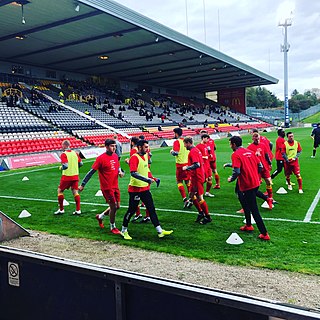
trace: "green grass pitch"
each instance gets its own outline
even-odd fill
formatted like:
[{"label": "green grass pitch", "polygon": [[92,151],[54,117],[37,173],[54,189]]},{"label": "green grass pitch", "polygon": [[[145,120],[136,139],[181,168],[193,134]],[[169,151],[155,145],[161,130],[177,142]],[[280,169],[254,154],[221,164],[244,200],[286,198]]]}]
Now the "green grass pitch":
[{"label": "green grass pitch", "polygon": [[[223,169],[223,163],[230,162],[231,150],[227,139],[216,140],[217,150],[217,166],[221,179],[221,189],[211,191],[215,194],[215,198],[206,198],[213,219],[212,223],[203,226],[195,223],[196,212],[194,208],[186,210],[182,208],[182,201],[175,182],[175,160],[169,153],[170,148],[153,149],[153,162],[151,168],[154,176],[162,179],[159,189],[152,185],[151,189],[161,224],[165,230],[173,229],[175,233],[163,239],[158,239],[152,224],[129,224],[129,231],[133,241],[125,241],[119,236],[112,235],[109,231],[107,216],[105,220],[106,229],[100,229],[94,215],[103,211],[106,207],[103,197],[96,197],[95,193],[99,190],[98,173],[94,175],[81,194],[82,216],[72,216],[74,204],[70,190],[65,191],[65,199],[71,203],[65,207],[66,214],[54,217],[53,213],[57,208],[57,198],[56,191],[61,174],[57,165],[8,171],[0,173],[0,209],[27,229],[36,230],[79,238],[85,238],[121,244],[195,258],[208,260],[227,264],[285,270],[320,275],[319,251],[320,243],[320,203],[314,206],[310,223],[303,222],[319,190],[320,172],[320,149],[315,159],[311,159],[312,141],[310,137],[311,128],[294,128],[295,139],[300,142],[303,150],[300,160],[304,194],[298,194],[297,185],[285,195],[279,195],[275,193],[280,187],[286,188],[283,172],[275,178],[273,187],[275,200],[279,202],[272,211],[260,208],[271,238],[271,242],[264,242],[257,239],[259,233],[257,229],[251,234],[241,233],[238,228],[243,224],[244,216],[235,212],[241,208],[234,192],[235,183],[227,183],[227,177],[232,173],[230,168]],[[117,215],[117,227],[121,227],[122,219],[128,204],[127,186],[129,179],[128,166],[122,161],[122,166],[128,174],[120,180],[121,200],[121,207]],[[226,240],[232,232],[237,232],[245,242],[240,245],[228,245]],[[80,170],[81,180],[91,167],[93,160],[85,160],[85,164]],[[17,218],[23,209],[29,210],[32,217],[21,219]],[[263,133],[275,143],[276,133]],[[251,142],[251,136],[244,135],[244,146]],[[264,182],[259,190],[266,191]],[[24,176],[28,177],[30,181],[21,181]],[[292,176],[292,181],[296,183],[296,179]],[[258,205],[263,202],[258,198]]]}]

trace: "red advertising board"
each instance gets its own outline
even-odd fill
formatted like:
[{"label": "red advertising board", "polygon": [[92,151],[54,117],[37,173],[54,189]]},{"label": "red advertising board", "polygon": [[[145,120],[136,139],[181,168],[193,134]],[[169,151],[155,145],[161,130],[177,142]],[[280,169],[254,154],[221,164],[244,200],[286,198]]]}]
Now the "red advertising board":
[{"label": "red advertising board", "polygon": [[45,154],[25,155],[18,156],[14,157],[9,157],[8,160],[9,168],[12,169],[24,168],[25,167],[42,165],[56,163],[60,161],[58,156],[56,154],[46,153]]},{"label": "red advertising board", "polygon": [[218,91],[218,103],[224,106],[226,106],[241,113],[246,113],[245,100],[245,88],[236,88],[232,89],[222,89]]}]

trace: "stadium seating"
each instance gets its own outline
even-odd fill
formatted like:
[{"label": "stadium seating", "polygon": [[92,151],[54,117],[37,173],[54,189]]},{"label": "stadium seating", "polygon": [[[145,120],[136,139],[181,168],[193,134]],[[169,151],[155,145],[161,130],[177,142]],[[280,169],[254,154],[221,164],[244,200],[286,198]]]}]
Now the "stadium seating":
[{"label": "stadium seating", "polygon": [[[101,86],[97,86],[77,81],[70,80],[65,82],[32,79],[33,92],[38,92],[38,100],[34,103],[24,99],[18,106],[8,107],[5,102],[0,103],[0,156],[61,149],[61,143],[63,139],[70,139],[73,148],[84,147],[88,145],[103,145],[106,138],[113,138],[116,131],[119,142],[128,143],[130,137],[143,135],[146,140],[173,139],[173,129],[183,124],[183,136],[196,136],[205,127],[209,134],[216,132],[227,132],[239,130],[249,130],[253,128],[263,128],[269,125],[260,121],[254,120],[248,116],[227,109],[209,100],[193,99],[182,97],[167,97],[144,93],[140,95],[130,91],[124,91],[120,94],[112,90],[107,90]],[[41,92],[57,100],[62,87],[65,91],[65,104],[72,108],[58,107],[50,110],[51,103]],[[80,96],[92,98],[95,94],[97,104],[93,106],[83,102],[77,101]],[[24,97],[28,97],[31,93],[27,86],[20,86]],[[12,84],[3,80],[0,84],[1,89],[11,88]],[[92,118],[82,115],[86,110]],[[67,94],[77,91],[77,97]],[[110,109],[114,109],[114,115],[109,115]],[[146,119],[146,113],[153,118]],[[103,105],[102,101],[107,101],[107,105]],[[122,104],[125,100],[129,105]],[[134,100],[125,97],[135,97]],[[97,123],[105,124],[107,128]],[[162,130],[157,130],[161,124]],[[121,111],[122,117],[118,116]],[[119,99],[120,95],[123,100]]]},{"label": "stadium seating", "polygon": [[48,151],[57,150],[61,150],[62,141],[66,139],[70,141],[72,148],[78,148],[88,146],[84,142],[77,139],[75,137],[69,136],[70,137],[56,138],[29,139],[23,140],[14,140],[0,141],[0,156],[12,155],[19,154],[27,153]]}]

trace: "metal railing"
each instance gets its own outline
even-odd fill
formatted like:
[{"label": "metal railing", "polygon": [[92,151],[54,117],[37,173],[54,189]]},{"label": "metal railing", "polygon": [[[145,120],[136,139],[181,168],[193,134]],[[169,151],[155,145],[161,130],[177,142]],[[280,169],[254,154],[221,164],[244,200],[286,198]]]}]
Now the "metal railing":
[{"label": "metal railing", "polygon": [[217,320],[263,320],[278,319],[307,320],[320,319],[320,314],[316,311],[272,301],[199,286],[102,266],[50,256],[12,248],[0,246],[0,290],[1,312],[0,318],[4,320],[11,319],[55,320],[74,319],[103,319],[128,320],[133,319],[174,320],[178,319]]},{"label": "metal railing", "polygon": [[[251,107],[247,107],[247,114],[251,116],[276,125],[280,122],[284,122],[284,110],[282,109],[258,109]],[[299,122],[304,119],[316,113],[320,112],[320,104],[319,104],[309,108],[298,113],[291,113],[289,114],[289,118],[294,122]]]}]

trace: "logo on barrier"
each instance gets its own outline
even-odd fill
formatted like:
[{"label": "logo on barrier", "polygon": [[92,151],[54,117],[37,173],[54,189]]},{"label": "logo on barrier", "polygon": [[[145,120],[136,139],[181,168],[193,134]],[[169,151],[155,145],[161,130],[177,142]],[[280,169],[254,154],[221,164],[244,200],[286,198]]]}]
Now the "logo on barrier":
[{"label": "logo on barrier", "polygon": [[238,98],[233,98],[232,101],[232,105],[240,105],[240,99]]},{"label": "logo on barrier", "polygon": [[9,262],[8,263],[8,281],[9,285],[19,287],[20,285],[20,277],[19,266],[17,263]]}]

